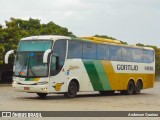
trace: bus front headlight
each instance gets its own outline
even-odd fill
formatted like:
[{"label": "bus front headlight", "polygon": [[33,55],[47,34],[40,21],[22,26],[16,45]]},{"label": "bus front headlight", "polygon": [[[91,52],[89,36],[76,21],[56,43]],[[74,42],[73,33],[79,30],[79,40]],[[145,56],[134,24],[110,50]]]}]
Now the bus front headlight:
[{"label": "bus front headlight", "polygon": [[17,81],[13,81],[13,84],[18,84],[18,82]]}]

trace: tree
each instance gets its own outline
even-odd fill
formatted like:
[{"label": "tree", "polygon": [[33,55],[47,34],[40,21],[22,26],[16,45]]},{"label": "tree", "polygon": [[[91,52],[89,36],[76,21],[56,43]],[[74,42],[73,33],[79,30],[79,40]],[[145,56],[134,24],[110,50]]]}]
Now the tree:
[{"label": "tree", "polygon": [[[93,37],[107,38],[105,39],[117,40],[117,39],[110,36],[104,35],[96,35]],[[127,44],[129,43],[119,40],[121,43],[122,44]]]},{"label": "tree", "polygon": [[94,37],[106,38],[107,39],[117,40],[117,39],[110,36],[104,35],[95,35]]},{"label": "tree", "polygon": [[160,74],[160,48],[154,48],[155,52],[155,63],[156,71],[155,69],[156,73],[156,74]]},{"label": "tree", "polygon": [[0,64],[4,63],[3,62],[3,60],[4,56],[3,56],[5,52],[5,49],[3,45],[0,45]]},{"label": "tree", "polygon": [[60,26],[54,23],[55,22],[50,22],[46,24],[41,24],[40,20],[38,19],[34,19],[30,18],[29,20],[25,20],[14,18],[10,18],[10,20],[9,21],[5,21],[5,25],[4,29],[1,24],[0,27],[0,53],[1,51],[0,57],[0,61],[3,61],[4,57],[4,54],[8,51],[12,49],[16,50],[17,48],[18,43],[21,38],[30,36],[41,35],[57,35],[74,36],[72,33],[73,32],[68,31],[68,29]]}]

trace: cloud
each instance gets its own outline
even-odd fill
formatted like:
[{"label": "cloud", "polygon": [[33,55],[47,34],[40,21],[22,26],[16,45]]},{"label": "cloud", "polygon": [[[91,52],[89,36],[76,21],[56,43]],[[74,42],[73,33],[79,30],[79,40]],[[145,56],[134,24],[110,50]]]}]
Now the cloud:
[{"label": "cloud", "polygon": [[158,42],[160,29],[159,25],[160,17],[160,0],[44,0],[13,0],[1,0],[0,15],[1,16],[0,23],[2,23],[6,20],[9,20],[10,17],[16,17],[26,19],[30,17],[35,18],[41,19],[42,22],[45,23],[52,21],[62,26],[66,27],[75,34],[79,36],[86,36],[98,34],[105,34],[127,42],[131,44],[139,43],[158,45],[160,48],[160,43]]}]

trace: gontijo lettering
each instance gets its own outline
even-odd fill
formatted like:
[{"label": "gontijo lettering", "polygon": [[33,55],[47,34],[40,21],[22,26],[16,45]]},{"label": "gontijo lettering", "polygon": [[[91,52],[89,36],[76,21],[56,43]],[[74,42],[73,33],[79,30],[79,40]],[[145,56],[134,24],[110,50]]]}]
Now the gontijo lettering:
[{"label": "gontijo lettering", "polygon": [[117,70],[127,70],[138,71],[138,66],[136,65],[126,65],[118,64],[117,66]]}]

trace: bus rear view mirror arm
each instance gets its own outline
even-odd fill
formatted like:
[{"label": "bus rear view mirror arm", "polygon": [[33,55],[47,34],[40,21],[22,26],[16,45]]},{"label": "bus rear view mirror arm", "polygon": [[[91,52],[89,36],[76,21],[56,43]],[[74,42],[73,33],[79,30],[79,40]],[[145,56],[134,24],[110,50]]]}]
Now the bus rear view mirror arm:
[{"label": "bus rear view mirror arm", "polygon": [[49,49],[45,51],[43,57],[43,63],[47,63],[48,57],[48,56],[51,52],[51,49]]},{"label": "bus rear view mirror arm", "polygon": [[5,64],[8,64],[8,60],[10,55],[14,53],[14,50],[11,50],[7,52],[5,56]]}]

